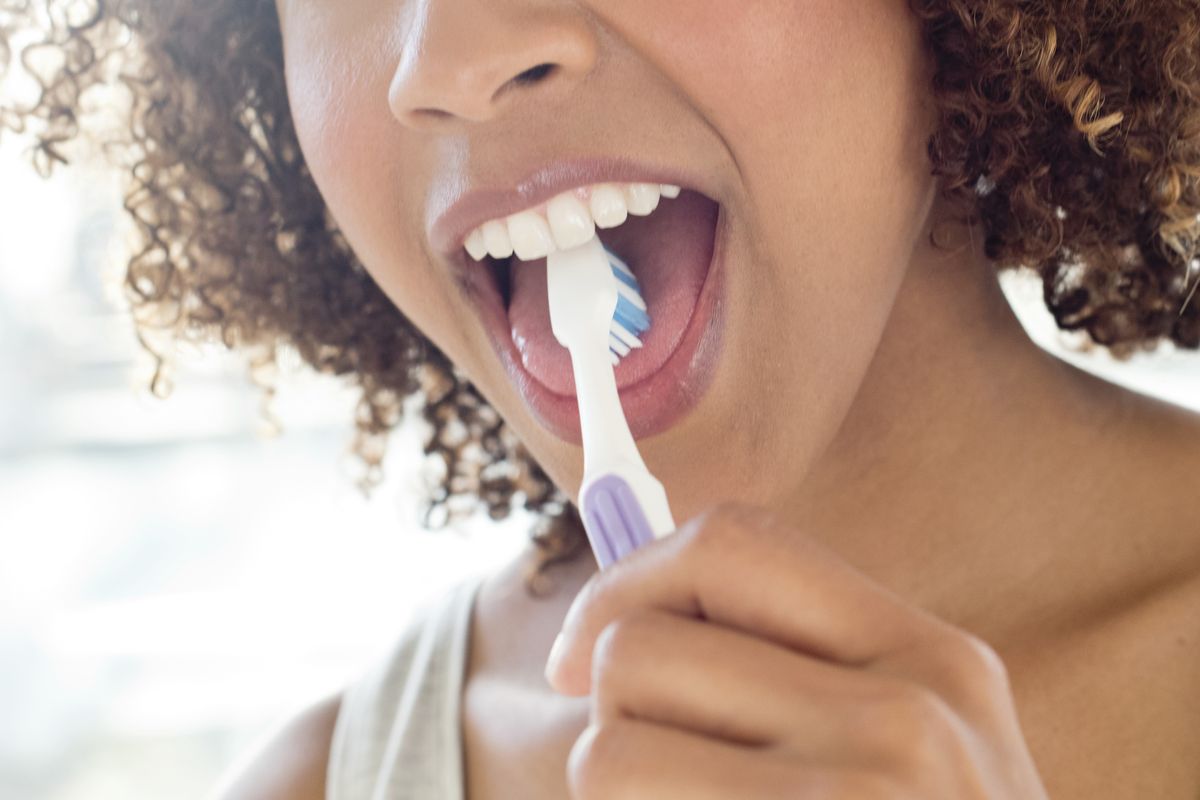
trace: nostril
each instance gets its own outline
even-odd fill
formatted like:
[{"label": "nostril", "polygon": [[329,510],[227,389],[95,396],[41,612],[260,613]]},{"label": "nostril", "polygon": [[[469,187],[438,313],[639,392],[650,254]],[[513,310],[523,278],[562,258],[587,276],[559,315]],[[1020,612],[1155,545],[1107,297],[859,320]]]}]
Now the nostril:
[{"label": "nostril", "polygon": [[542,63],[524,71],[513,78],[512,82],[517,85],[527,85],[536,83],[546,77],[556,69],[557,65],[550,63]]}]

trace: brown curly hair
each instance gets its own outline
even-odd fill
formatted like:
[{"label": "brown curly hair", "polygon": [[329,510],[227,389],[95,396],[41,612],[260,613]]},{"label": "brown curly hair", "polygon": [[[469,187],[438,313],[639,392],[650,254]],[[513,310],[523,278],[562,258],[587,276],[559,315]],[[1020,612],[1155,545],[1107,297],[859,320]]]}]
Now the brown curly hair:
[{"label": "brown curly hair", "polygon": [[[0,103],[0,132],[33,129],[32,165],[47,176],[73,139],[90,138],[127,171],[124,206],[140,235],[123,280],[139,340],[158,365],[149,389],[163,395],[162,369],[169,356],[150,345],[147,333],[161,330],[178,340],[213,341],[246,351],[252,377],[271,395],[270,368],[286,347],[320,373],[348,377],[361,391],[351,448],[366,469],[358,484],[366,494],[380,481],[387,438],[414,397],[429,428],[425,452],[445,465],[443,478],[426,502],[428,525],[481,506],[497,520],[521,503],[546,523],[533,535],[543,554],[540,569],[583,549],[573,509],[495,411],[458,369],[403,316],[366,273],[339,232],[303,160],[287,102],[280,29],[272,0],[0,0],[0,79],[6,78],[15,56],[39,89],[32,104]],[[1082,331],[1120,359],[1169,339],[1182,348],[1200,348],[1200,303],[1191,302],[1200,278],[1200,4],[1192,0],[910,0],[934,63],[933,92],[940,123],[927,144],[932,169],[962,222],[980,225],[996,268],[1032,267],[1042,276],[1044,301],[1061,329]],[[102,137],[85,123],[88,95],[100,87],[118,87],[126,99],[120,125]]]}]

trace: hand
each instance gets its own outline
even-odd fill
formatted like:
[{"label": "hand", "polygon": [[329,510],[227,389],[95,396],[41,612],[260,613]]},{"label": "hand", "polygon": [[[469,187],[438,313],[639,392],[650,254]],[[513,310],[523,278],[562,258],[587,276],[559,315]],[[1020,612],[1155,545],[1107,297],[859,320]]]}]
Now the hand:
[{"label": "hand", "polygon": [[904,602],[820,545],[755,508],[726,504],[592,576],[573,603],[547,669],[547,679],[561,694],[592,696],[589,726],[576,742],[568,759],[568,781],[576,800],[640,798],[854,798],[1038,800],[1047,796],[1019,727],[1005,667],[994,651],[978,638]]}]

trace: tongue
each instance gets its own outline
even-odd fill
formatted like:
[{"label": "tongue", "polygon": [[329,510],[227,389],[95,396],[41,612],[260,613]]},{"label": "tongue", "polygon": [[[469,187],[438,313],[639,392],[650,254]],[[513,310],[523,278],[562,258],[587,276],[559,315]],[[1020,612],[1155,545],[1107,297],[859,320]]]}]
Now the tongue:
[{"label": "tongue", "polygon": [[[615,372],[618,389],[631,385],[659,370],[680,342],[695,307],[711,261],[718,210],[717,204],[700,194],[684,190],[677,199],[661,199],[659,207],[648,217],[632,216],[618,228],[598,231],[601,241],[628,264],[639,281],[651,321],[651,328],[641,336],[644,346],[623,357]],[[552,392],[562,395],[576,394],[569,352],[556,341],[550,327],[545,259],[527,262],[514,259],[511,263],[511,301],[508,312],[512,336],[528,372]]]}]

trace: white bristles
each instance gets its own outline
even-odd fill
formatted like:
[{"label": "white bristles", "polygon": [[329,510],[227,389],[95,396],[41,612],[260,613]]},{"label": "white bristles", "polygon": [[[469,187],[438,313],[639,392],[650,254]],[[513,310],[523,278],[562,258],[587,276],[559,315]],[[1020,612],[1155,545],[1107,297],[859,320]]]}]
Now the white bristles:
[{"label": "white bristles", "polygon": [[641,310],[646,311],[647,307],[643,298],[637,291],[625,284],[618,281],[618,292]]},{"label": "white bristles", "polygon": [[630,349],[635,349],[643,347],[643,342],[631,332],[623,326],[615,325],[610,330],[611,335],[619,340]]},{"label": "white bristles", "polygon": [[610,332],[609,346],[616,354],[622,357],[628,355],[632,348],[617,337],[616,331]]}]

